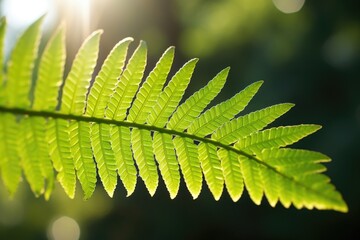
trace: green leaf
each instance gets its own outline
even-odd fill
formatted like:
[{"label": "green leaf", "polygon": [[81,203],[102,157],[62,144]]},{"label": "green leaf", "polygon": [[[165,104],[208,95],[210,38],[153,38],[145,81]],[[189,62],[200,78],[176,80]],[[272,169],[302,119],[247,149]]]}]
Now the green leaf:
[{"label": "green leaf", "polygon": [[98,172],[104,187],[109,196],[112,197],[117,184],[117,166],[114,153],[111,148],[110,136],[110,132],[111,126],[103,124],[92,124],[91,127],[91,144],[94,156],[97,164]]},{"label": "green leaf", "polygon": [[133,99],[139,87],[139,84],[143,76],[146,64],[147,48],[145,42],[141,41],[138,47],[135,51],[128,64],[123,74],[122,74],[108,105],[106,112],[106,116],[109,118],[119,120],[123,120],[126,118],[127,110],[130,106]]},{"label": "green leaf", "polygon": [[170,70],[173,61],[174,55],[174,49],[175,48],[171,47],[166,50],[157,63],[155,67],[148,76],[137,94],[135,99],[129,111],[128,120],[132,122],[141,123],[145,123],[146,120],[157,100],[165,82]]},{"label": "green leaf", "polygon": [[230,196],[234,202],[238,201],[242,194],[244,186],[243,179],[243,177],[241,173],[240,163],[238,160],[238,155],[233,152],[228,151],[223,149],[221,149],[217,151],[218,156],[221,161],[221,166],[223,173],[226,187],[228,191]]},{"label": "green leaf", "polygon": [[216,131],[211,137],[216,140],[225,144],[231,144],[242,138],[246,137],[262,129],[279,117],[291,109],[295,105],[291,104],[279,104],[257,111],[253,112],[235,119],[231,121],[224,124],[219,128]]},{"label": "green leaf", "polygon": [[13,107],[28,108],[30,105],[30,92],[32,80],[33,69],[34,67],[41,36],[40,29],[43,21],[43,17],[41,17],[28,28],[22,35],[17,42],[14,48],[11,53],[10,59],[8,63],[7,68],[6,98],[7,106]]},{"label": "green leaf", "polygon": [[146,186],[146,187],[152,197],[154,195],[158,185],[158,177],[157,168],[153,157],[152,140],[149,132],[145,130],[142,130],[134,128],[132,131],[131,135],[132,151],[133,149],[134,158],[139,170],[139,174]]},{"label": "green leaf", "polygon": [[116,44],[107,57],[103,64],[99,73],[96,77],[90,91],[88,98],[86,111],[86,115],[96,117],[104,117],[105,113],[105,109],[110,98],[114,91],[119,78],[122,72],[124,67],[127,54],[128,46],[134,40],[131,38],[126,38]]},{"label": "green leaf", "polygon": [[169,118],[176,108],[182,97],[189,83],[198,59],[192,59],[183,66],[173,77],[160,95],[147,120],[148,124],[155,126],[162,127],[167,123]]},{"label": "green leaf", "polygon": [[62,24],[56,31],[49,41],[40,60],[38,75],[38,78],[36,83],[34,97],[33,108],[37,110],[47,110],[51,111],[55,110],[58,104],[58,100],[59,88],[63,81],[63,74],[65,62],[66,55],[65,40],[65,30]]},{"label": "green leaf", "polygon": [[195,93],[190,97],[181,105],[177,109],[169,121],[167,127],[178,131],[182,131],[188,128],[197,116],[198,117],[205,108],[218,94],[223,87],[225,83],[229,70],[229,68],[226,68],[214,77],[206,86]]},{"label": "green leaf", "polygon": [[51,194],[54,187],[54,175],[53,168],[50,157],[48,146],[48,142],[45,141],[46,137],[46,128],[43,127],[47,124],[46,118],[38,117],[29,118],[31,130],[33,134],[34,145],[35,149],[39,149],[35,153],[39,161],[42,175],[45,180],[45,199],[49,199]]},{"label": "green leaf", "polygon": [[154,135],[153,148],[156,159],[159,165],[159,169],[162,176],[164,180],[166,186],[170,194],[171,199],[175,198],[179,189],[180,181],[179,167],[177,162],[173,143],[170,135],[156,132]]},{"label": "green leaf", "polygon": [[[249,194],[251,199],[255,204],[260,205],[264,194],[264,187],[267,194],[268,189],[266,186],[268,186],[263,184],[269,183],[269,185],[274,185],[274,183],[270,178],[266,179],[266,183],[264,183],[263,177],[260,170],[263,166],[259,165],[259,163],[253,160],[241,155],[238,156],[240,162],[241,170],[246,188]],[[272,198],[272,194],[268,198],[271,205],[274,206],[273,203]],[[276,189],[276,186],[274,186],[273,189]],[[270,192],[272,190],[269,188]]]},{"label": "green leaf", "polygon": [[220,161],[217,156],[216,147],[212,145],[205,143],[200,143],[198,149],[198,154],[202,169],[204,174],[205,180],[209,188],[215,199],[215,200],[219,200],[221,196],[223,190],[224,180],[222,169]]},{"label": "green leaf", "polygon": [[127,191],[127,196],[130,196],[134,192],[137,181],[137,172],[133,158],[131,150],[131,136],[130,129],[125,127],[112,127],[111,132],[111,142],[113,151],[116,153],[115,155],[117,166],[119,176],[122,181],[124,186]]},{"label": "green leaf", "polygon": [[175,137],[173,140],[174,145],[178,159],[181,170],[183,174],[186,185],[193,198],[196,199],[199,195],[201,191],[202,185],[202,173],[200,163],[198,160],[198,153],[197,146],[191,140],[187,138]]},{"label": "green leaf", "polygon": [[[273,168],[264,168],[262,172],[271,172],[272,175],[277,175],[278,181],[278,194],[284,206],[288,207],[292,201],[296,203],[295,205],[298,209],[304,206],[310,209],[315,207],[319,209],[334,209],[343,212],[347,212],[348,208],[340,195],[329,182],[329,178],[322,174],[318,174],[325,169],[320,168],[318,163],[330,161],[328,157],[319,153],[310,151],[293,149],[266,149],[259,154],[259,158]],[[304,171],[299,165],[299,160],[301,165],[308,164],[316,167],[308,171]],[[291,195],[287,193],[291,191]],[[273,191],[269,189],[268,191]]]},{"label": "green leaf", "polygon": [[235,145],[235,148],[254,153],[262,152],[262,149],[271,148],[275,148],[284,147],[288,145],[292,144],[309,135],[315,132],[321,128],[319,125],[303,124],[304,125],[290,126],[273,128],[258,132],[255,133],[238,141]]},{"label": "green leaf", "polygon": [[249,86],[245,89],[230,99],[223,102],[211,108],[204,113],[199,116],[190,126],[188,130],[189,134],[200,136],[202,137],[212,133],[218,128],[228,121],[235,117],[236,115],[244,109],[256,93],[264,81],[259,81]]},{"label": "green leaf", "polygon": [[[23,171],[27,182],[36,196],[44,195],[49,200],[54,183],[54,168],[57,173],[57,180],[70,198],[74,198],[78,179],[83,190],[85,199],[90,198],[95,189],[98,175],[109,196],[113,196],[119,176],[129,196],[134,192],[137,182],[138,173],[152,197],[159,183],[159,172],[172,199],[176,197],[180,186],[180,175],[183,175],[186,186],[194,199],[201,193],[203,175],[215,200],[219,200],[225,186],[233,201],[237,201],[241,196],[245,187],[255,204],[260,204],[264,195],[272,207],[279,202],[286,207],[328,209],[344,212],[348,211],[346,204],[339,193],[324,174],[329,158],[323,154],[310,151],[285,148],[319,129],[317,125],[280,126],[262,130],[269,124],[289,110],[293,104],[279,104],[241,116],[237,116],[247,105],[261,86],[262,81],[252,84],[231,98],[203,112],[208,105],[218,94],[224,85],[229,68],[223,70],[204,87],[180,103],[194,71],[197,59],[191,60],[173,75],[167,86],[163,89],[174,60],[174,47],[168,48],[141,84],[147,60],[147,47],[142,41],[126,65],[127,53],[131,37],[119,42],[108,55],[99,72],[92,83],[98,54],[101,31],[97,31],[85,40],[77,54],[65,82],[62,81],[65,61],[64,27],[59,27],[47,44],[40,60],[37,82],[32,81],[33,67],[38,60],[37,52],[40,36],[40,19],[27,29],[12,52],[8,63],[9,71],[0,77],[0,169],[2,180],[12,196],[15,192]],[[6,20],[0,20],[0,52],[2,52]]]},{"label": "green leaf", "polygon": [[[6,21],[5,17],[2,17],[0,20],[0,66],[2,66],[3,66],[4,56],[4,44],[6,28]],[[0,104],[4,102],[4,97],[5,91],[4,93],[5,88],[4,73],[2,67],[1,67],[0,72]]]},{"label": "green leaf", "polygon": [[76,171],[77,177],[79,180],[83,190],[84,194],[84,199],[89,199],[94,192],[97,180],[96,168],[93,159],[93,154],[91,150],[90,125],[88,122],[75,121],[71,121],[69,125],[70,142],[71,150],[72,155],[74,159],[74,164]]},{"label": "green leaf", "polygon": [[53,162],[53,166],[58,173],[57,175],[57,179],[63,188],[66,194],[72,199],[75,197],[76,177],[75,172],[74,160],[71,152],[71,145],[69,141],[70,137],[69,127],[69,123],[67,120],[57,119],[49,119],[47,125],[47,140],[49,148],[49,153]]},{"label": "green leaf", "polygon": [[70,71],[65,81],[62,96],[61,110],[63,113],[80,115],[84,113],[86,101],[86,97],[88,90],[93,72],[95,67],[98,56],[100,36],[102,32],[99,30],[90,35],[84,42],[80,48],[77,54],[73,63]]},{"label": "green leaf", "polygon": [[0,116],[0,156],[1,156],[0,160],[1,166],[0,165],[2,179],[6,187],[12,196],[14,195],[17,189],[18,185],[21,180],[21,173],[20,158],[18,152],[18,144],[19,140],[18,135],[19,124],[16,123],[16,117],[12,114],[5,113],[1,113]]},{"label": "green leaf", "polygon": [[19,136],[21,136],[18,147],[19,154],[21,158],[21,164],[23,168],[25,176],[35,196],[39,197],[44,191],[44,178],[42,172],[42,168],[40,160],[38,154],[34,132],[32,128],[32,118],[26,117],[19,122]]}]

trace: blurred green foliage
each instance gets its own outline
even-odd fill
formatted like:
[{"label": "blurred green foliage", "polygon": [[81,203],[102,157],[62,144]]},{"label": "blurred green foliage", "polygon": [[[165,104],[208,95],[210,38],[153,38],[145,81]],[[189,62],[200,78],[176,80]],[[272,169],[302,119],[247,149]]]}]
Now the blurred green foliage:
[{"label": "blurred green foliage", "polygon": [[[250,83],[262,79],[266,80],[263,89],[248,111],[280,102],[294,102],[296,107],[275,124],[293,124],[304,122],[322,124],[324,129],[295,147],[308,148],[325,153],[333,158],[333,162],[327,165],[329,175],[349,205],[349,214],[330,212],[287,209],[279,206],[274,209],[265,203],[258,207],[253,205],[246,195],[238,203],[234,203],[225,195],[216,203],[212,198],[205,187],[199,198],[194,202],[182,183],[178,197],[174,200],[170,200],[164,186],[160,186],[158,191],[152,199],[140,181],[133,196],[127,199],[124,188],[117,190],[113,199],[108,198],[101,188],[97,188],[94,197],[84,203],[79,193],[74,201],[69,201],[58,185],[55,193],[49,202],[34,197],[24,183],[13,201],[9,200],[4,188],[0,185],[0,239],[47,239],[47,229],[55,217],[67,215],[79,221],[82,239],[283,239],[360,239],[360,225],[356,221],[360,216],[360,188],[356,187],[360,180],[360,73],[360,21],[359,17],[360,3],[356,1],[307,1],[299,13],[285,14],[277,10],[270,1],[222,0],[195,0],[191,1],[171,0],[93,0],[89,26],[90,31],[100,28],[104,29],[100,58],[104,58],[116,42],[128,36],[145,40],[150,48],[150,59],[149,68],[153,67],[160,54],[170,45],[178,47],[174,70],[190,58],[201,57],[188,92],[194,92],[211,79],[218,71],[227,66],[232,67],[229,80],[218,101],[225,99]],[[75,11],[70,11],[60,4],[56,9],[58,19],[66,18],[68,35],[68,59],[72,59],[84,37]],[[0,9],[2,15],[8,14]]]}]

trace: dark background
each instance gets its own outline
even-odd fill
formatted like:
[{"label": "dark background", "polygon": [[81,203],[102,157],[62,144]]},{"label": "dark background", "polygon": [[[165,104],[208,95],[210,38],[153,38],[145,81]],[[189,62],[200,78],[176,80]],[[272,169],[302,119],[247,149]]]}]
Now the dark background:
[{"label": "dark background", "polygon": [[[65,1],[58,1],[49,16],[53,21],[44,29],[45,39],[52,33],[60,19],[66,19],[68,35],[68,57],[67,70],[71,65],[71,60],[87,33],[99,28],[104,29],[101,44],[100,63],[116,42],[130,35],[135,39],[131,49],[135,48],[140,39],[146,40],[149,48],[149,59],[147,72],[153,67],[163,51],[170,45],[176,46],[176,57],[173,72],[191,58],[200,57],[199,62],[186,96],[201,88],[218,72],[228,66],[232,67],[227,84],[216,101],[225,100],[251,83],[262,79],[266,82],[245,112],[251,111],[277,103],[290,102],[297,104],[289,113],[277,121],[276,125],[286,124],[315,123],[323,126],[322,130],[298,143],[295,147],[320,151],[330,156],[334,160],[327,164],[327,174],[348,203],[349,212],[345,214],[331,211],[285,209],[280,205],[272,209],[264,199],[260,207],[251,202],[246,192],[237,203],[232,202],[225,191],[220,201],[215,202],[204,183],[202,192],[197,200],[193,200],[182,181],[178,197],[171,201],[162,180],[154,197],[150,197],[140,178],[134,194],[128,198],[120,181],[113,199],[108,198],[100,183],[92,199],[84,202],[78,186],[76,200],[69,200],[58,185],[50,201],[35,198],[31,193],[27,184],[23,183],[14,199],[10,200],[1,182],[0,185],[0,239],[47,239],[47,230],[53,220],[64,215],[74,218],[81,227],[81,239],[327,239],[360,239],[359,211],[360,201],[360,90],[360,40],[359,1],[307,1],[299,13],[283,14],[269,1],[224,0],[220,1],[200,0],[109,0],[93,1],[88,24],[84,26],[81,20],[79,10],[66,8]],[[17,36],[22,31],[14,27]],[[0,15],[8,15],[3,8]]]}]

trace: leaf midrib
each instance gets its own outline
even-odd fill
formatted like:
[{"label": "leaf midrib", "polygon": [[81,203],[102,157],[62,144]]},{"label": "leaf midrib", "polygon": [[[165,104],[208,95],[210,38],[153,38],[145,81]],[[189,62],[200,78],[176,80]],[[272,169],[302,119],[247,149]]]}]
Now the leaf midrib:
[{"label": "leaf midrib", "polygon": [[235,148],[231,146],[213,140],[209,138],[202,137],[186,133],[187,132],[180,132],[173,130],[149,125],[117,120],[102,118],[90,117],[82,115],[65,114],[60,112],[39,111],[31,109],[12,108],[0,106],[0,113],[9,113],[31,117],[38,116],[46,118],[62,119],[67,120],[72,120],[93,123],[97,123],[112,124],[118,126],[122,126],[136,128],[151,131],[169,134],[191,139],[197,141],[211,144],[217,147],[225,149],[246,157],[260,164],[273,171],[281,176],[314,193],[326,199],[332,200],[337,203],[338,199],[327,196],[322,192],[312,188],[298,181],[291,176],[285,175],[284,173],[280,172],[274,167],[259,159],[256,156]]}]

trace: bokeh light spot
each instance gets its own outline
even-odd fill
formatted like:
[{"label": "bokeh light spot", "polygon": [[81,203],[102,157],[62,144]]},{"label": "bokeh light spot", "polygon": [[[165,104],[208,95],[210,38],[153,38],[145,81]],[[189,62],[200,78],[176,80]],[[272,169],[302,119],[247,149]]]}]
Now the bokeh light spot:
[{"label": "bokeh light spot", "polygon": [[77,222],[73,219],[69,217],[65,216],[63,216],[54,221],[51,226],[50,232],[50,236],[52,240],[78,240],[80,237],[80,228]]},{"label": "bokeh light spot", "polygon": [[287,14],[299,12],[303,6],[305,2],[305,0],[273,0],[273,2],[276,8],[280,11]]}]

